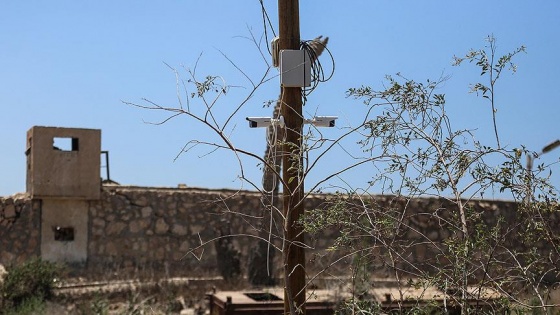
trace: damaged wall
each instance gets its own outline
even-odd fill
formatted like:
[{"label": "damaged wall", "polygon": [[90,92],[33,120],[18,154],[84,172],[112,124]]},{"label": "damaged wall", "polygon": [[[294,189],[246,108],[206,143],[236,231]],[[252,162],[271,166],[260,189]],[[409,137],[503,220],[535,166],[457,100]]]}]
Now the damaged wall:
[{"label": "damaged wall", "polygon": [[88,214],[89,202],[80,200],[68,200],[46,199],[42,201],[41,214],[41,234],[42,238],[41,247],[41,255],[43,259],[55,262],[68,262],[74,264],[85,264],[87,257],[88,229]]},{"label": "damaged wall", "polygon": [[[88,208],[72,215],[83,216],[71,222],[87,222],[87,241],[77,238],[66,245],[71,247],[62,255],[77,255],[78,260],[85,260],[82,270],[88,277],[99,278],[137,276],[219,276],[215,242],[211,242],[196,250],[192,249],[221,235],[232,234],[237,235],[228,242],[223,242],[240,262],[242,272],[246,275],[249,250],[255,243],[255,239],[257,222],[254,217],[260,214],[260,194],[255,192],[188,188],[162,188],[111,186],[103,186],[100,200],[87,201]],[[41,253],[41,227],[47,238],[53,237],[52,227],[46,219],[41,226],[41,212],[52,206],[33,201],[26,195],[0,199],[0,264],[18,263]],[[414,245],[407,248],[405,254],[420,265],[434,259],[432,246],[450,236],[450,231],[430,214],[438,211],[438,217],[445,218],[452,207],[446,199],[430,198],[411,200],[404,216],[409,229],[400,236],[405,244],[407,239],[415,240]],[[312,248],[307,253],[308,267],[311,274],[332,262],[339,253],[321,250],[330,246],[337,234],[337,229],[331,229],[308,241]],[[515,216],[517,206],[514,202],[498,201],[479,201],[472,207],[480,213],[484,221],[491,225],[500,215],[507,220]],[[305,209],[322,208],[329,195],[311,195],[306,201]],[[392,197],[378,196],[375,202],[384,207],[398,207]],[[553,227],[560,228],[560,212],[550,213],[549,224]],[[280,255],[276,255],[275,274],[280,275]],[[71,207],[58,215],[71,216]],[[46,249],[42,248],[44,257],[49,258]],[[83,231],[83,227],[75,226],[76,232]],[[430,241],[418,242],[419,236]],[[277,229],[282,228],[279,220]],[[540,244],[546,249],[547,244]]]},{"label": "damaged wall", "polygon": [[27,159],[27,192],[35,199],[51,198],[98,199],[100,192],[100,163],[101,141],[101,130],[95,129],[71,128],[35,126],[27,131],[27,147],[26,151]]},{"label": "damaged wall", "polygon": [[[168,275],[203,276],[220,276],[216,255],[216,242],[209,242],[216,237],[232,233],[240,236],[231,239],[232,250],[238,254],[243,269],[246,264],[249,250],[256,240],[248,235],[255,235],[256,220],[252,219],[260,210],[260,194],[252,192],[239,192],[227,190],[211,190],[191,188],[170,189],[137,187],[105,186],[101,200],[97,202],[91,202],[90,211],[90,239],[88,247],[88,268],[100,270],[109,269],[119,273],[149,274],[153,272]],[[193,248],[198,246],[209,241],[207,245],[191,252]]]},{"label": "damaged wall", "polygon": [[40,255],[40,201],[33,202],[27,194],[21,194],[0,199],[0,264],[21,263],[32,257],[36,257]]}]

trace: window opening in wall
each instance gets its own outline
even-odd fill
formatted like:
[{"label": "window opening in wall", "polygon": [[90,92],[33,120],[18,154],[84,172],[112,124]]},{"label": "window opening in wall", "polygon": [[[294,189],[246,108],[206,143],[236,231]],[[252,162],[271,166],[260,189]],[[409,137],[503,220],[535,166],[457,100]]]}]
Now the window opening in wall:
[{"label": "window opening in wall", "polygon": [[74,241],[74,228],[72,227],[65,227],[55,226],[57,227],[53,227],[55,241]]},{"label": "window opening in wall", "polygon": [[79,139],[77,138],[65,137],[54,137],[53,140],[53,149],[63,151],[78,151],[79,149]]},{"label": "window opening in wall", "polygon": [[262,292],[264,293],[245,293],[246,296],[256,301],[281,301],[282,299],[275,295],[267,292]]}]

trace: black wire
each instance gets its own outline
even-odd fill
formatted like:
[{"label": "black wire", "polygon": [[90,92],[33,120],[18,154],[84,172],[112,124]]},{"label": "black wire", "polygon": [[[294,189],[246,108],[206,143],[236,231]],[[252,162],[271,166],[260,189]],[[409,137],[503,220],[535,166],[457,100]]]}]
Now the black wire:
[{"label": "black wire", "polygon": [[[268,38],[268,28],[269,26],[271,30],[275,38],[276,34],[273,26],[266,10],[264,4],[263,0],[259,0],[261,7],[264,31],[265,39],[268,51],[272,56],[272,53],[270,47],[270,42]],[[267,27],[267,23],[268,21],[268,25]]]},{"label": "black wire", "polygon": [[334,74],[335,68],[335,63],[334,58],[332,54],[328,48],[319,41],[317,43],[323,46],[324,51],[328,52],[331,60],[332,68],[330,75],[326,76],[321,63],[318,57],[315,52],[310,45],[310,40],[300,42],[300,49],[304,50],[309,56],[309,60],[313,61],[311,64],[311,86],[307,88],[302,88],[302,97],[305,103],[307,96],[311,94],[317,87],[320,83],[325,82],[331,79]]}]

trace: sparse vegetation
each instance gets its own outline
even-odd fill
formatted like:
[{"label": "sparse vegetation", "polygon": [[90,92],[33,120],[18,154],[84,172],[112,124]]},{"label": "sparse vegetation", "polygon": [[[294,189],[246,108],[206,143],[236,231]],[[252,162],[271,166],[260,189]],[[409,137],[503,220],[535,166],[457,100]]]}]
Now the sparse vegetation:
[{"label": "sparse vegetation", "polygon": [[[449,313],[452,308],[463,315],[475,312],[499,313],[511,305],[518,305],[531,311],[545,313],[558,306],[558,301],[551,301],[548,296],[553,284],[559,284],[560,240],[548,222],[549,214],[558,212],[557,189],[550,183],[551,165],[539,165],[535,171],[527,168],[523,158],[538,155],[524,147],[513,148],[501,144],[496,121],[496,82],[503,71],[516,69],[512,59],[526,49],[522,46],[501,57],[497,56],[494,36],[489,36],[486,49],[468,52],[464,58],[455,58],[455,66],[468,60],[480,68],[483,82],[474,84],[470,89],[490,102],[496,144],[476,139],[476,124],[469,129],[457,128],[447,110],[447,100],[441,90],[449,78],[444,76],[435,80],[415,81],[400,75],[388,76],[381,88],[366,86],[348,89],[348,97],[363,101],[366,108],[363,119],[357,126],[342,127],[342,134],[331,140],[311,126],[301,135],[303,152],[292,157],[302,161],[297,170],[298,176],[278,179],[283,186],[295,180],[302,184],[321,159],[329,158],[341,146],[352,160],[310,186],[311,192],[321,192],[324,187],[332,189],[330,179],[341,178],[343,182],[329,209],[307,210],[306,219],[301,221],[307,232],[319,235],[326,229],[336,229],[341,235],[327,250],[343,252],[344,257],[358,256],[359,265],[349,264],[353,270],[374,270],[377,265],[402,284],[412,277],[420,289],[435,287],[446,295],[442,305],[434,305],[435,312]],[[265,159],[236,145],[233,141],[231,124],[258,88],[268,81],[269,65],[260,80],[252,80],[242,71],[253,87],[231,114],[220,120],[215,117],[219,102],[230,87],[224,83],[216,88],[198,88],[216,85],[212,76],[197,80],[196,71],[187,69],[188,81],[181,80],[176,69],[177,87],[184,89],[185,99],[180,98],[177,106],[162,106],[146,99],[142,104],[126,103],[140,108],[161,111],[170,115],[158,123],[162,124],[178,116],[184,116],[208,129],[219,140],[195,139],[187,143],[181,153],[188,152],[194,145],[208,145],[211,153],[223,150],[233,154],[239,165],[239,179],[266,194],[259,183],[245,176],[246,161],[251,160],[275,172],[275,166]],[[484,197],[501,198],[506,194],[519,203],[512,218],[507,218],[501,213],[495,217],[495,222],[485,221],[485,209],[475,209],[475,199]],[[349,312],[376,313],[361,295],[373,286],[371,279],[358,274],[365,281],[354,284],[355,294],[346,304]],[[350,187],[343,177],[347,172],[358,169],[371,173],[371,180],[362,187]],[[422,197],[437,197],[445,201],[446,207],[436,205],[431,209],[413,209],[413,199]],[[420,219],[437,222],[444,237],[439,238],[439,231],[412,230],[409,221]],[[274,239],[286,243],[286,230],[268,228],[265,240],[279,251],[284,249],[275,246]],[[378,205],[369,194],[373,189],[376,193],[394,197],[392,206]],[[277,225],[285,227],[290,212],[272,206],[269,211],[282,219]],[[360,137],[356,147],[344,147],[346,139]],[[487,288],[496,293],[491,303],[484,303]],[[422,268],[412,257],[418,253],[424,256]],[[273,138],[281,145],[290,146],[285,140]],[[399,306],[397,312],[406,313],[411,310]],[[296,246],[309,247],[304,242],[294,242]],[[341,259],[325,268],[329,267],[348,260]],[[425,309],[411,311],[416,314],[425,313]],[[201,241],[200,246],[190,252],[209,243]],[[247,213],[235,213],[245,217]]]},{"label": "sparse vegetation", "polygon": [[61,268],[56,264],[36,258],[21,265],[9,266],[3,281],[0,286],[1,305],[3,314],[32,314],[39,313],[44,306],[44,302],[53,296],[53,292],[55,280],[61,274]]},{"label": "sparse vegetation", "polygon": [[[436,287],[447,297],[438,307],[438,312],[463,314],[478,313],[503,313],[506,306],[517,305],[519,311],[548,314],[559,302],[549,300],[549,292],[559,280],[560,239],[554,232],[550,221],[558,211],[557,189],[550,184],[551,166],[540,165],[535,172],[525,167],[524,156],[537,156],[524,148],[505,148],[500,145],[495,118],[496,106],[494,102],[495,84],[501,71],[509,65],[513,72],[512,57],[525,50],[523,46],[500,58],[496,54],[495,38],[489,36],[487,50],[472,51],[463,58],[455,58],[455,66],[466,60],[473,61],[481,70],[482,77],[491,81],[489,85],[478,83],[471,88],[491,102],[496,142],[495,147],[475,138],[476,129],[455,129],[453,120],[447,113],[445,95],[441,92],[441,85],[447,78],[419,82],[400,75],[389,77],[381,89],[365,86],[349,89],[348,96],[362,101],[375,116],[364,121],[362,140],[358,143],[362,150],[374,156],[375,169],[370,184],[379,193],[393,197],[393,207],[376,205],[374,197],[355,187],[348,188],[334,198],[329,209],[309,210],[304,224],[308,232],[320,234],[324,228],[338,228],[341,236],[332,243],[331,250],[353,253],[362,257],[353,264],[353,271],[364,267],[393,274],[395,279],[416,278],[421,288]],[[516,209],[508,215],[504,212],[490,220],[484,219],[489,213],[475,207],[477,200],[487,194],[495,196],[497,192],[508,195],[518,203]],[[411,222],[423,219],[439,223],[440,229],[447,236],[440,238],[440,233],[415,229]],[[417,212],[414,208],[414,199],[427,196],[440,197],[442,202]],[[354,298],[348,306],[350,310],[361,309],[363,292],[369,290],[360,286],[353,290]],[[503,298],[486,299],[488,289]],[[426,253],[421,262],[412,258],[419,252]],[[398,313],[419,312],[398,306]],[[374,285],[370,280],[365,283],[371,289]]]}]

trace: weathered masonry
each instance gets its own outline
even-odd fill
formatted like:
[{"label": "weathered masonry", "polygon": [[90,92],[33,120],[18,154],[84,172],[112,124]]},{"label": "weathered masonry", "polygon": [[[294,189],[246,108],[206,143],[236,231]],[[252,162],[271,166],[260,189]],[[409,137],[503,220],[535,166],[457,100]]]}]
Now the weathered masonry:
[{"label": "weathered masonry", "polygon": [[43,258],[51,261],[84,264],[87,260],[88,228],[88,210],[90,202],[100,200],[100,166],[101,130],[68,128],[40,127],[36,126],[30,129],[27,134],[27,192],[30,198],[40,205],[41,220],[40,229],[40,253]]},{"label": "weathered masonry", "polygon": [[[188,276],[193,277],[220,275],[215,242],[208,242],[216,237],[230,234],[239,235],[228,240],[227,247],[230,254],[244,266],[249,259],[250,249],[255,243],[253,235],[257,235],[255,218],[260,214],[260,193],[250,191],[214,190],[195,188],[167,188],[124,186],[101,183],[100,175],[101,134],[100,130],[44,127],[33,127],[27,134],[27,192],[0,199],[0,264],[7,265],[39,256],[47,260],[66,263],[92,277],[108,277],[134,275]],[[454,205],[442,198],[420,198],[408,201],[407,211],[402,214],[403,224],[410,228],[401,236],[412,244],[403,255],[417,266],[434,264],[433,247],[450,237],[450,230],[434,219],[434,212],[443,219],[453,211]],[[323,250],[331,245],[337,234],[337,230],[326,230],[316,239],[309,238],[308,270],[311,275],[336,259],[336,252]],[[482,200],[472,204],[473,210],[479,212],[484,222],[490,226],[500,218],[511,221],[515,216],[517,206],[515,202]],[[331,196],[317,193],[305,199],[305,209],[322,209]],[[400,208],[399,201],[391,196],[375,196],[375,202],[382,208]],[[560,228],[560,212],[551,212],[547,220],[552,227]],[[280,236],[280,222],[273,233]],[[547,250],[548,243],[544,242],[538,247]],[[430,242],[418,241],[420,236],[427,238]],[[344,264],[340,264],[343,273],[348,271]],[[280,277],[281,270],[272,270]]]},{"label": "weathered masonry", "polygon": [[32,199],[63,199],[86,200],[100,200],[100,168],[101,130],[87,129],[44,127],[35,126],[27,132],[27,191]]}]

